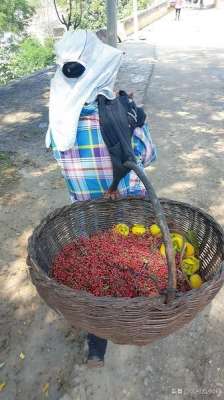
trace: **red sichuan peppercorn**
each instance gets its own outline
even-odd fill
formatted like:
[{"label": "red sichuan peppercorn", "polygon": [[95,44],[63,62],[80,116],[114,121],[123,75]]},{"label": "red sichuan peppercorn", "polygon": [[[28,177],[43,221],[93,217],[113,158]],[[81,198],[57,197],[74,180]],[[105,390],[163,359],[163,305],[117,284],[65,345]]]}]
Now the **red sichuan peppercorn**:
[{"label": "red sichuan peppercorn", "polygon": [[[168,272],[166,260],[159,252],[159,239],[148,234],[142,236],[138,236],[131,234],[127,236],[122,236],[111,230],[106,231],[97,233],[88,238],[83,237],[66,245],[55,258],[52,266],[50,275],[58,282],[75,289],[88,291],[96,296],[105,296],[124,297],[153,296],[159,295],[163,290],[167,288],[168,276]],[[187,287],[180,272],[177,275],[177,286],[179,290],[186,291]]]}]

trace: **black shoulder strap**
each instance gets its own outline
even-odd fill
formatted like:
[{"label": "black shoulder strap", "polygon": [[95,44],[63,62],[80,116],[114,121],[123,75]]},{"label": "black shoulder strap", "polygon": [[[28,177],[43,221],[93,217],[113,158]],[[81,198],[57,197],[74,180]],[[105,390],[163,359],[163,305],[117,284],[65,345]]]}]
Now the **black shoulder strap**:
[{"label": "black shoulder strap", "polygon": [[[120,92],[119,96],[112,100],[109,100],[102,95],[98,96],[99,117],[102,136],[110,154],[113,168],[113,181],[110,190],[116,190],[120,180],[130,171],[122,165],[127,160],[136,162],[131,143],[131,138],[134,130],[139,123],[137,107],[133,101],[130,102],[126,92]],[[143,120],[142,126],[144,124]]]},{"label": "black shoulder strap", "polygon": [[131,97],[129,97],[125,91],[121,90],[119,92],[119,99],[126,111],[130,127],[133,132],[136,127],[141,127],[145,124],[146,115],[142,107],[137,107],[136,104]]}]

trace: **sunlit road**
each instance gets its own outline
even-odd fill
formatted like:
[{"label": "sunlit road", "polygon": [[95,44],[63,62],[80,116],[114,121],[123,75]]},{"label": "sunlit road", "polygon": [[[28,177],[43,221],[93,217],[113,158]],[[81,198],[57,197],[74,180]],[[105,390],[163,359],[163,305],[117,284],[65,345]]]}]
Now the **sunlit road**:
[{"label": "sunlit road", "polygon": [[[224,206],[223,202],[224,186],[224,59],[223,47],[224,43],[224,9],[199,10],[183,9],[180,22],[174,21],[174,12],[141,32],[139,37],[154,48],[153,71],[144,103],[151,125],[152,136],[158,147],[158,161],[148,171],[157,192],[161,196],[185,201],[200,207],[213,215],[220,223],[224,224]],[[223,290],[208,307],[188,326],[177,333],[147,348],[119,347],[110,344],[106,368],[101,372],[88,373],[86,379],[94,390],[91,399],[98,400],[106,399],[115,400],[127,399],[140,400],[207,399],[224,398],[223,330],[224,326],[223,307]],[[141,61],[151,63],[153,58],[146,54]]]},{"label": "sunlit road", "polygon": [[152,134],[158,145],[159,160],[152,174],[160,195],[188,201],[201,207],[212,213],[218,219],[220,223],[224,223],[224,207],[222,199],[224,188],[223,174],[224,168],[224,54],[224,26],[223,21],[224,9],[214,10],[199,10],[183,9],[182,14],[182,20],[178,22],[174,21],[173,14],[155,24],[144,32],[146,39],[155,46],[155,52],[154,69],[145,103],[151,122]]}]

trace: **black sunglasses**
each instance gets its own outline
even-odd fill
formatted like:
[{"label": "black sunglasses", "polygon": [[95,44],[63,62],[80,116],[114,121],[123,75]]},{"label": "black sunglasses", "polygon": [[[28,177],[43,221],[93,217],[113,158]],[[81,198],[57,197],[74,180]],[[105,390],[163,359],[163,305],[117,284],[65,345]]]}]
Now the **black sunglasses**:
[{"label": "black sunglasses", "polygon": [[72,62],[66,62],[63,66],[62,71],[64,75],[68,78],[77,78],[81,76],[85,71],[86,70],[85,66],[81,64],[78,62],[74,62],[70,61]]},{"label": "black sunglasses", "polygon": [[[76,62],[72,61],[64,63],[62,70],[62,71],[67,78],[77,78],[81,76],[85,71],[86,70],[85,66],[77,61]],[[79,57],[79,59],[80,59],[86,47],[88,32],[86,31],[85,43],[82,51]]]}]

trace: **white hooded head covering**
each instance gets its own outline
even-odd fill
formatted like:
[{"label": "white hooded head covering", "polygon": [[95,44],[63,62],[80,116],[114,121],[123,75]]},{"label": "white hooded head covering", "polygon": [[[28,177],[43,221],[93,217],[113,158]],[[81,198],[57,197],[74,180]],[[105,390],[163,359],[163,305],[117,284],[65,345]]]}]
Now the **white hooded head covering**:
[{"label": "white hooded head covering", "polygon": [[[59,151],[65,151],[74,147],[76,136],[77,128],[81,111],[85,103],[93,102],[100,93],[110,99],[114,98],[113,89],[117,73],[121,63],[122,52],[121,51],[103,43],[98,38],[94,32],[82,30],[73,32],[69,31],[65,33],[61,40],[57,42],[55,46],[56,54],[56,61],[59,66],[51,82],[50,92],[49,115],[49,126],[46,138],[46,146],[49,147],[51,140],[50,136],[52,136],[56,146]],[[78,78],[68,78],[62,73],[62,68],[65,63],[71,61],[77,61],[85,66],[85,72]]]}]

